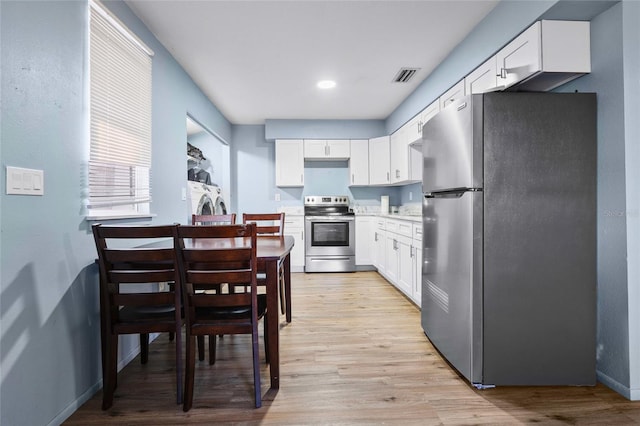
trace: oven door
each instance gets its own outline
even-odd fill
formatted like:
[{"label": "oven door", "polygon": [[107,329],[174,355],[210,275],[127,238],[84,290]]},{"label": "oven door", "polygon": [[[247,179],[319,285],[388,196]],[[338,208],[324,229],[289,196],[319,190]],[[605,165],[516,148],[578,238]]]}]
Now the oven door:
[{"label": "oven door", "polygon": [[305,216],[305,256],[355,256],[355,216]]}]

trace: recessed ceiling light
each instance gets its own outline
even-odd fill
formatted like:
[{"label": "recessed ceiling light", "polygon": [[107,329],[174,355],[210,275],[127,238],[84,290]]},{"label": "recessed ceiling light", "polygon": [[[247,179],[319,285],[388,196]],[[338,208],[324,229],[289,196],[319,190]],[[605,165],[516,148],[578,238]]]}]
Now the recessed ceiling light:
[{"label": "recessed ceiling light", "polygon": [[336,82],[332,80],[322,80],[317,83],[317,87],[321,89],[330,89],[335,87],[336,86]]}]

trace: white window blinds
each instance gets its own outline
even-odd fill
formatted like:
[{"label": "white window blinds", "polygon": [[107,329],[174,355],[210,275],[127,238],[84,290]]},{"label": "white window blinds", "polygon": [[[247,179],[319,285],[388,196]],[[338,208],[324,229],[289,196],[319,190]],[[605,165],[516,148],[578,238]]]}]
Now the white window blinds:
[{"label": "white window blinds", "polygon": [[141,203],[150,203],[152,80],[152,52],[132,35],[127,29],[100,6],[92,1],[90,11],[90,148],[89,171],[89,209],[136,211]]}]

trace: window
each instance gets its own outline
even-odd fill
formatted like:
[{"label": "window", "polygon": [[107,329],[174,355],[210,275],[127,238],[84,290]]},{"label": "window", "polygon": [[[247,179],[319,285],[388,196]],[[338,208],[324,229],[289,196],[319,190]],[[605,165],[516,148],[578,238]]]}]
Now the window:
[{"label": "window", "polygon": [[90,0],[90,40],[89,45],[90,77],[90,153],[88,172],[88,185],[89,189],[88,218],[97,218],[148,215],[151,198],[150,184],[151,166],[151,134],[152,52],[98,2]]}]

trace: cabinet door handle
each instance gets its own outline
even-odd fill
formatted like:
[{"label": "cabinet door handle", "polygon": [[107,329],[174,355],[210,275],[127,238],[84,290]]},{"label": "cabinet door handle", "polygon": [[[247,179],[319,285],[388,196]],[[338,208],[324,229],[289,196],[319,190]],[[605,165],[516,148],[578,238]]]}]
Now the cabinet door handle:
[{"label": "cabinet door handle", "polygon": [[388,182],[390,178],[390,174],[388,171],[386,174],[386,179]]},{"label": "cabinet door handle", "polygon": [[301,174],[301,183],[304,183],[304,174]]},{"label": "cabinet door handle", "polygon": [[398,169],[396,169],[396,178],[400,178],[400,170]]},{"label": "cabinet door handle", "polygon": [[352,174],[352,183],[354,183],[354,174]]},{"label": "cabinet door handle", "polygon": [[507,69],[505,68],[501,68],[499,77],[503,78],[501,79],[506,79],[507,77]]},{"label": "cabinet door handle", "polygon": [[378,235],[376,231],[374,234],[374,241],[377,242],[378,240]]},{"label": "cabinet door handle", "polygon": [[303,242],[304,238],[304,231],[301,231],[301,239]]}]

